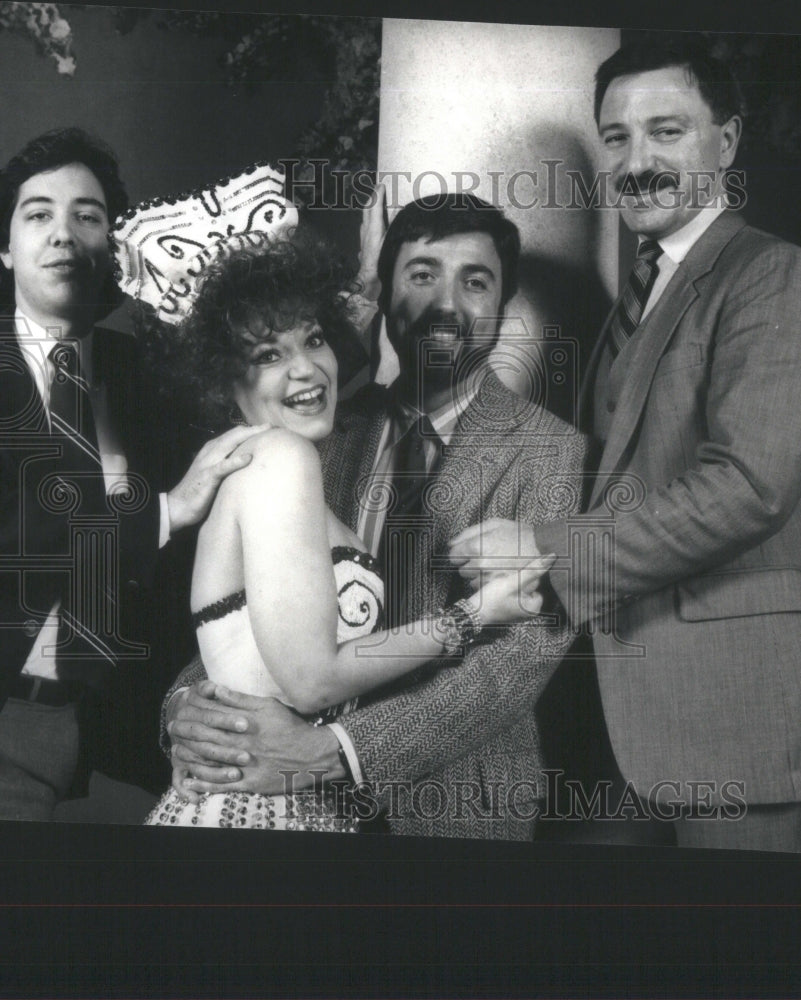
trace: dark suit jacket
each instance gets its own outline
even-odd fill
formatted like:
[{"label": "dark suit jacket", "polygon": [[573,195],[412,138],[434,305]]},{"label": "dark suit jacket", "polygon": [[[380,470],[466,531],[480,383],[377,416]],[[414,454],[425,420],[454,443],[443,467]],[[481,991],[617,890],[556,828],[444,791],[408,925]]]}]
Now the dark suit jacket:
[{"label": "dark suit jacket", "polygon": [[[5,700],[9,685],[22,668],[41,625],[56,599],[62,599],[70,570],[70,519],[81,511],[60,509],[48,490],[48,476],[57,466],[59,449],[50,437],[44,408],[14,334],[13,321],[0,332],[0,644],[0,706]],[[158,547],[159,517],[158,493],[175,473],[177,445],[168,447],[166,429],[157,423],[158,410],[152,388],[141,372],[138,349],[132,337],[99,327],[94,333],[93,358],[95,377],[106,385],[110,419],[127,458],[133,501],[120,505],[114,527],[117,533],[111,552],[116,578],[116,633],[107,639],[118,660],[116,671],[100,659],[89,680],[106,688],[105,699],[127,672],[138,681],[126,695],[141,694],[143,687],[156,682],[160,640],[168,633],[180,634],[181,622],[174,619],[165,630],[162,617],[181,604],[164,604],[163,564]],[[147,755],[144,747],[130,745],[136,734],[124,731],[138,715],[138,703],[127,705],[118,715],[124,729],[104,734],[97,749],[107,762],[122,753],[132,761]],[[156,705],[170,680],[165,678],[162,688],[153,692]],[[105,703],[106,711],[117,710],[112,700]],[[172,593],[179,584],[177,577],[169,582]],[[178,577],[186,577],[185,562]],[[183,596],[186,601],[187,583],[183,582]],[[62,673],[69,676],[69,663]],[[129,777],[136,778],[136,765]]]},{"label": "dark suit jacket", "polygon": [[[356,746],[366,776],[379,791],[386,782],[406,782],[409,788],[393,807],[388,789],[380,798],[389,809],[389,826],[394,833],[508,839],[530,839],[533,829],[531,802],[542,793],[542,760],[532,708],[573,638],[563,624],[555,618],[497,630],[494,638],[471,649],[463,661],[435,661],[406,681],[374,693],[341,720]],[[463,529],[489,517],[520,519],[540,524],[580,508],[579,482],[585,454],[585,439],[546,410],[526,403],[490,373],[461,419],[443,455],[431,496],[434,565],[417,565],[416,576],[408,581],[408,619],[413,620],[466,595],[462,581],[447,563],[447,541]],[[341,407],[334,433],[322,444],[322,462],[328,503],[340,519],[356,530],[360,499],[366,490],[388,404],[388,393],[374,384]],[[440,804],[436,791],[430,803],[414,799],[430,781],[443,790],[446,802]],[[472,794],[480,805],[474,810],[459,799]]]},{"label": "dark suit jacket", "polygon": [[[629,346],[618,393],[612,392],[612,415],[588,514],[571,522],[572,536],[586,544],[602,518],[614,515],[614,577],[575,563],[570,576],[554,574],[554,585],[577,622],[598,616],[609,605],[617,605],[614,631],[596,630],[594,641],[605,716],[621,772],[645,794],[659,781],[683,782],[682,797],[688,798],[687,781],[716,782],[718,802],[723,782],[741,782],[748,802],[792,801],[801,798],[801,669],[797,666],[801,632],[801,335],[801,249],[745,225],[734,213],[724,213],[697,241]],[[540,545],[566,552],[565,523],[542,528],[537,534]],[[587,376],[593,382],[606,332],[605,328]]]}]

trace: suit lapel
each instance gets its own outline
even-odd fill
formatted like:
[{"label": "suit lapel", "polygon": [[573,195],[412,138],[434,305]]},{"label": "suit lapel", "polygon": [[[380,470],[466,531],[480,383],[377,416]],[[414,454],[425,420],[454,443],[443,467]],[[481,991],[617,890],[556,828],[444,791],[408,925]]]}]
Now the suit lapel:
[{"label": "suit lapel", "polygon": [[[385,412],[383,408],[377,412],[363,416],[352,429],[350,437],[350,446],[353,450],[354,461],[353,477],[343,476],[342,481],[348,493],[343,501],[347,514],[347,522],[353,531],[357,530],[362,498],[371,485],[372,472],[379,441],[385,420]],[[348,484],[352,484],[348,490]]]},{"label": "suit lapel", "polygon": [[593,408],[594,388],[600,363],[611,325],[611,321],[618,307],[622,294],[622,292],[609,311],[601,329],[589,358],[581,383],[579,397],[579,427],[591,431],[593,420]]},{"label": "suit lapel", "polygon": [[371,384],[351,400],[342,404],[337,413],[334,431],[320,446],[326,501],[337,517],[356,532],[358,525],[360,505],[359,500],[369,486],[373,466],[387,410],[387,394],[384,387]]},{"label": "suit lapel", "polygon": [[106,328],[95,328],[93,338],[92,361],[94,384],[102,386],[105,397],[107,415],[112,430],[129,462],[129,468],[137,465],[135,458],[142,446],[140,422],[137,418],[139,410],[135,397],[138,384],[138,369],[135,342],[126,335]]},{"label": "suit lapel", "polygon": [[[518,427],[513,410],[510,406],[510,390],[506,389],[494,373],[490,372],[484,378],[478,393],[460,417],[449,444],[445,448],[437,477],[444,490],[443,501],[436,518],[435,546],[438,550],[457,532],[480,519],[484,499],[505,470],[508,458],[503,447],[503,440]],[[476,490],[465,490],[465,484],[475,484]],[[481,480],[476,477],[476,468],[481,469]]]},{"label": "suit lapel", "polygon": [[144,475],[154,490],[162,489],[165,480],[171,487],[186,470],[186,451],[194,450],[185,432],[179,429],[185,421],[185,414],[172,409],[169,401],[160,395],[155,379],[143,371],[138,343],[131,335],[105,328],[95,328],[93,343],[93,378],[96,385],[101,387],[104,396],[106,417],[115,441],[125,458],[129,471]]},{"label": "suit lapel", "polygon": [[605,479],[615,471],[637,427],[649,394],[656,369],[684,315],[698,296],[697,281],[711,271],[724,248],[746,223],[733,213],[726,212],[715,221],[691,249],[665,289],[658,302],[645,321],[641,335],[637,335],[613,419],[610,425],[591,502],[593,503],[603,488]]},{"label": "suit lapel", "polygon": [[[550,434],[538,438],[538,428],[532,419],[532,407],[504,385],[492,371],[484,377],[477,395],[461,416],[448,446],[444,449],[438,477],[441,494],[438,500],[434,535],[436,603],[442,605],[453,598],[449,591],[457,579],[447,557],[448,543],[453,536],[467,527],[481,522],[491,511],[499,483],[508,471],[512,456],[522,449],[536,462],[536,454],[551,455],[554,447]],[[510,476],[508,490],[516,488]]]},{"label": "suit lapel", "polygon": [[0,427],[5,435],[19,433],[49,433],[45,410],[26,360],[19,347],[12,322],[11,328],[0,331],[0,376],[2,380],[2,391],[0,391]]}]

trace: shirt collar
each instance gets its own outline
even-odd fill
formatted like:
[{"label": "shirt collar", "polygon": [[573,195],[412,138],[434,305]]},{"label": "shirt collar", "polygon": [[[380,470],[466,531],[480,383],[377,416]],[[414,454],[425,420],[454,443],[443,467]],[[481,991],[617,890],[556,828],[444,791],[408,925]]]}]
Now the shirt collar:
[{"label": "shirt collar", "polygon": [[667,257],[677,265],[683,261],[693,246],[714,221],[726,210],[726,206],[722,199],[715,199],[710,205],[703,208],[683,227],[674,233],[657,240],[660,246]]},{"label": "shirt collar", "polygon": [[[15,312],[15,329],[17,342],[40,394],[47,404],[49,400],[49,390],[53,372],[53,366],[48,354],[61,338],[54,336],[52,328],[45,328],[28,317],[18,307]],[[93,330],[83,338],[76,340],[80,369],[88,384],[92,385],[92,358]]]},{"label": "shirt collar", "polygon": [[444,445],[449,444],[461,416],[474,400],[480,387],[481,379],[476,376],[458,383],[452,398],[441,406],[427,414],[405,401],[396,400],[393,414],[395,426],[394,440],[398,441],[420,416],[427,415],[434,430]]}]

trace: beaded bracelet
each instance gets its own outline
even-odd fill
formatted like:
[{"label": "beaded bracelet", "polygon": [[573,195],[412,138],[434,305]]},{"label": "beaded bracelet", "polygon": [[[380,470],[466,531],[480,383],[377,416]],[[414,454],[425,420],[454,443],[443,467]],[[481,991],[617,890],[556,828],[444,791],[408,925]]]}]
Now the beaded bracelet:
[{"label": "beaded bracelet", "polygon": [[454,656],[461,650],[475,643],[482,630],[483,624],[477,610],[471,605],[467,599],[462,599],[445,609],[439,609],[433,622],[434,629],[439,635],[439,641],[443,643],[445,655]]}]

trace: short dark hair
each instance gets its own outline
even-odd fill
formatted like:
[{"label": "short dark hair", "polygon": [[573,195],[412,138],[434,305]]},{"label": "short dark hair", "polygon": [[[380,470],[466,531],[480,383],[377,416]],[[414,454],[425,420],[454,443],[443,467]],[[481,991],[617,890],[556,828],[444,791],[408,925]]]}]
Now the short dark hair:
[{"label": "short dark hair", "polygon": [[[128,209],[129,201],[125,187],[120,178],[117,157],[106,144],[76,126],[51,130],[31,140],[0,170],[0,250],[7,250],[9,243],[11,221],[21,186],[33,176],[74,163],[82,163],[94,174],[104,191],[109,222]],[[11,305],[14,300],[13,276],[4,267],[0,267],[0,303]],[[121,300],[114,281],[110,279],[101,296],[111,307]]]},{"label": "short dark hair", "polygon": [[596,124],[600,122],[600,112],[605,93],[615,78],[677,66],[685,68],[689,82],[694,82],[712,113],[713,121],[720,126],[732,117],[743,113],[743,102],[740,87],[728,62],[714,54],[712,44],[701,34],[686,34],[678,35],[653,35],[626,43],[599,66],[595,76],[594,112]]},{"label": "short dark hair", "polygon": [[30,178],[40,173],[57,169],[72,163],[82,163],[96,176],[104,191],[108,217],[110,222],[127,209],[129,204],[127,192],[120,178],[117,158],[109,147],[80,128],[68,127],[49,131],[29,141],[23,149],[7,163],[0,173],[0,250],[8,247],[10,224],[20,187]]},{"label": "short dark hair", "polygon": [[347,290],[353,275],[338,253],[312,231],[298,230],[275,238],[264,246],[239,249],[207,265],[199,285],[198,294],[187,317],[177,326],[157,321],[145,306],[139,320],[147,320],[142,331],[150,358],[169,390],[174,389],[206,424],[218,428],[230,422],[233,382],[247,371],[255,338],[286,330],[304,321],[316,320],[338,359],[350,350],[355,333],[351,323]]},{"label": "short dark hair", "polygon": [[377,268],[381,286],[379,306],[386,315],[391,300],[393,271],[402,244],[423,239],[433,242],[455,235],[470,233],[486,233],[491,237],[501,262],[502,274],[501,306],[504,307],[517,291],[520,248],[520,236],[517,226],[496,207],[469,193],[430,195],[412,202],[403,207],[389,226],[380,251]]}]

